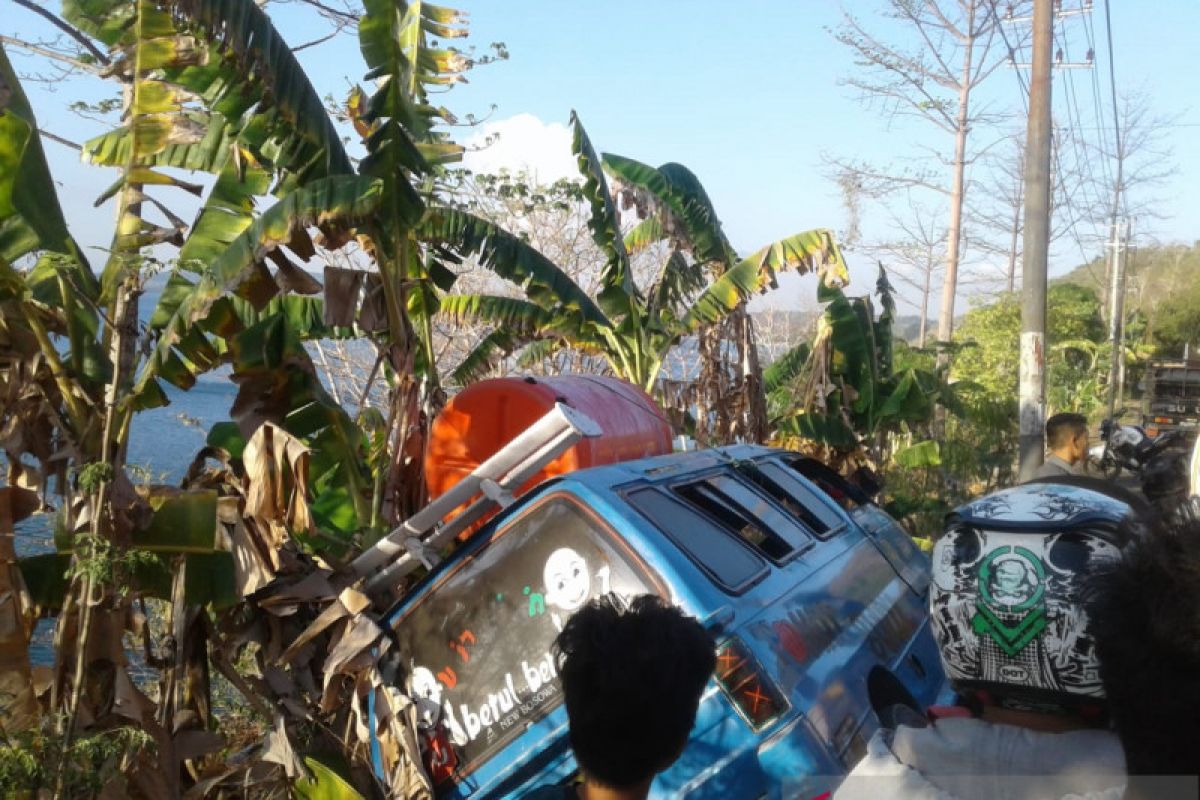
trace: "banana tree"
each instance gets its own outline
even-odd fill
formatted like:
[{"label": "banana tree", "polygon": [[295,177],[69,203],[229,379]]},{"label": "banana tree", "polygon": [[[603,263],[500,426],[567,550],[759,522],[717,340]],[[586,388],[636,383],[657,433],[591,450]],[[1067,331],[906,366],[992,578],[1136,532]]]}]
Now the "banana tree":
[{"label": "banana tree", "polygon": [[[833,234],[825,230],[807,231],[770,244],[745,258],[737,259],[698,180],[681,165],[667,165],[657,170],[612,155],[600,160],[576,114],[572,114],[573,150],[590,210],[590,232],[604,259],[598,267],[600,289],[592,298],[561,268],[516,235],[462,210],[431,207],[422,224],[422,233],[442,253],[449,250],[460,257],[470,257],[523,290],[524,298],[489,295],[449,295],[441,299],[440,312],[454,318],[476,320],[493,328],[465,358],[451,377],[460,384],[470,381],[504,357],[533,348],[539,356],[569,347],[603,358],[614,373],[654,393],[659,389],[666,354],[685,337],[695,335],[739,312],[751,295],[773,284],[777,271],[817,272],[825,285],[840,286],[849,278]],[[617,204],[604,169],[645,190],[661,203],[661,209],[623,236]],[[652,283],[644,288],[635,284],[629,254],[665,239],[672,244]]]},{"label": "banana tree", "polygon": [[[813,341],[801,343],[780,357],[764,374],[773,413],[772,426],[776,438],[798,444],[808,443],[824,449],[823,455],[831,461],[861,460],[866,457],[878,464],[888,460],[888,435],[903,432],[923,434],[938,404],[956,412],[961,409],[960,393],[969,387],[947,385],[943,373],[912,367],[898,370],[894,368],[892,326],[895,308],[892,287],[881,264],[876,289],[882,310],[877,317],[870,297],[847,297],[841,289],[824,289],[819,298],[827,303]],[[897,460],[909,463],[937,464],[937,443],[921,441],[894,455]]]},{"label": "banana tree", "polygon": [[[87,144],[87,158],[121,168],[120,177],[100,200],[117,197],[118,222],[108,262],[98,282],[66,231],[31,112],[6,57],[2,58],[4,150],[0,155],[0,300],[4,307],[0,349],[0,385],[13,401],[0,408],[0,429],[5,435],[10,480],[48,488],[45,476],[54,469],[64,512],[69,579],[61,590],[51,708],[66,713],[62,750],[67,754],[79,719],[88,728],[110,724],[113,709],[94,700],[131,691],[121,643],[131,598],[120,584],[138,577],[124,567],[140,562],[134,554],[182,546],[153,524],[155,507],[137,495],[122,469],[131,418],[136,411],[166,402],[159,381],[189,387],[198,372],[219,363],[245,326],[238,297],[263,312],[278,293],[310,286],[281,248],[285,244],[302,259],[313,254],[308,228],[321,227],[327,243],[349,240],[348,230],[377,213],[382,189],[377,180],[351,174],[350,164],[315,92],[263,12],[251,2],[128,3],[95,1],[63,4],[68,19],[122,55],[119,70],[127,85],[125,125]],[[195,284],[176,275],[157,314],[159,335],[149,358],[142,359],[136,320],[149,246],[179,244],[186,260],[203,265]],[[163,171],[164,166],[197,169],[219,174],[196,225],[187,226],[149,193],[154,186],[203,193],[203,189]],[[253,214],[253,196],[265,193],[270,179],[280,200],[260,216]],[[159,743],[164,776],[178,775],[169,736]],[[337,426],[333,417],[322,427],[311,412],[305,418],[319,430]],[[155,224],[143,213],[154,207],[166,223]],[[338,458],[339,470],[352,469],[358,460]],[[267,258],[279,266],[275,276],[264,266]],[[42,576],[63,576],[61,564]],[[41,254],[32,268],[19,264]]]}]

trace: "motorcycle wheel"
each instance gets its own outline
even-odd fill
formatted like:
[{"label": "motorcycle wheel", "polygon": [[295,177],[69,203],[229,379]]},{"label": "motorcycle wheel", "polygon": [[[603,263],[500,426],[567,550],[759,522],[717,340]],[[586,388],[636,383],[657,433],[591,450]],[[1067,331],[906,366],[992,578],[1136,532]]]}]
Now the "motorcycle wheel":
[{"label": "motorcycle wheel", "polygon": [[1101,471],[1103,477],[1109,480],[1114,480],[1121,474],[1122,466],[1118,460],[1110,457],[1102,459],[1100,463]]}]

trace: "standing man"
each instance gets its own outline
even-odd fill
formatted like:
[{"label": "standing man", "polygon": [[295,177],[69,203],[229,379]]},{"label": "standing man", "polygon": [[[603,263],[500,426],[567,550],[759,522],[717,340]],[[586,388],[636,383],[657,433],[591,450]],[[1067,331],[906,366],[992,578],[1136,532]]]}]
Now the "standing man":
[{"label": "standing man", "polygon": [[1065,412],[1054,415],[1047,420],[1045,427],[1046,440],[1050,453],[1043,464],[1034,474],[1034,479],[1072,475],[1086,475],[1086,462],[1089,438],[1087,421],[1084,416],[1076,413]]}]

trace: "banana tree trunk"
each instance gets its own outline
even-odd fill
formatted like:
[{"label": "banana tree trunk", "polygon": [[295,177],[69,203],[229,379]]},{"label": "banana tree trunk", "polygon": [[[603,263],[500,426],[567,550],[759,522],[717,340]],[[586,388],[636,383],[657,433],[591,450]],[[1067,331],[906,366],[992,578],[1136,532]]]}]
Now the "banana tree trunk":
[{"label": "banana tree trunk", "polygon": [[763,382],[763,376],[752,319],[743,306],[735,312],[740,335],[741,363],[742,369],[741,384],[744,397],[743,404],[743,425],[740,434],[747,442],[760,443],[766,440],[768,432],[768,418],[766,398]]},{"label": "banana tree trunk", "polygon": [[32,688],[32,675],[28,649],[33,624],[32,605],[17,562],[14,544],[16,522],[30,514],[37,505],[36,494],[20,488],[1,488],[0,493],[0,734],[10,741],[14,732],[27,729],[35,724],[39,715],[39,707]]}]

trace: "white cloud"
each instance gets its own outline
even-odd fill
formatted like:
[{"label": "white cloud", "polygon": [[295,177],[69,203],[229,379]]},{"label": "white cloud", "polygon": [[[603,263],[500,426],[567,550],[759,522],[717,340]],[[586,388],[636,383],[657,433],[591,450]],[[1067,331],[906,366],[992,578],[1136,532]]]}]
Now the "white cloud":
[{"label": "white cloud", "polygon": [[[532,114],[522,113],[506,119],[489,121],[465,143],[470,147],[483,147],[480,151],[464,153],[463,166],[478,173],[494,173],[504,169],[514,173],[526,170],[541,183],[550,183],[561,178],[578,178],[578,170],[571,152],[571,132],[561,123],[545,123]],[[484,146],[488,136],[499,135],[492,144]]]}]

